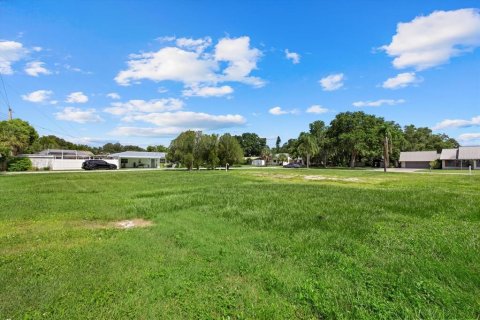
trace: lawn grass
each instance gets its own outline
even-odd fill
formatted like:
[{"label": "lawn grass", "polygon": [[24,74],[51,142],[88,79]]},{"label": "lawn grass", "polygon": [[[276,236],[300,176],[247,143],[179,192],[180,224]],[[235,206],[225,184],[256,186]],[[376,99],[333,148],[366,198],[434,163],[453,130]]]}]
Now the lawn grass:
[{"label": "lawn grass", "polygon": [[[0,319],[101,319],[242,318],[399,319],[474,319],[480,316],[480,175],[405,174],[342,170],[251,170],[185,172],[171,171],[69,173],[0,176]],[[100,227],[108,222],[142,217],[153,222],[154,226],[128,230]],[[307,180],[304,176],[316,176],[315,180]]]}]

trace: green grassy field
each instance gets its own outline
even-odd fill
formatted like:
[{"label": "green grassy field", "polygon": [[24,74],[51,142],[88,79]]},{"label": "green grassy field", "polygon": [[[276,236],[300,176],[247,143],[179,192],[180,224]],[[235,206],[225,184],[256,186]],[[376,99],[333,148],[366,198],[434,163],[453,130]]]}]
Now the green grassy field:
[{"label": "green grassy field", "polygon": [[[478,319],[480,315],[480,175],[405,174],[342,170],[255,170],[183,172],[153,171],[37,174],[0,176],[0,319],[55,319],[264,318],[305,318]],[[124,230],[113,228],[111,221],[140,218],[154,222],[151,227]]]}]

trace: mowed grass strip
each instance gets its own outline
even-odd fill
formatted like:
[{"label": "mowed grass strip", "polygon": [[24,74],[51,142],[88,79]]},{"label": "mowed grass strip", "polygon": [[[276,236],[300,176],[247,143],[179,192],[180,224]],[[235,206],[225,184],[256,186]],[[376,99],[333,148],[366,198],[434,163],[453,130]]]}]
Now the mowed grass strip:
[{"label": "mowed grass strip", "polygon": [[[121,318],[149,319],[156,318],[324,318],[392,318],[471,319],[480,317],[480,175],[384,174],[379,172],[340,170],[279,170],[242,170],[227,172],[111,172],[0,176],[0,318],[104,319]],[[149,220],[154,224],[144,228],[121,229],[104,227],[115,221],[138,218]],[[325,178],[310,180],[304,176],[317,176]]]}]

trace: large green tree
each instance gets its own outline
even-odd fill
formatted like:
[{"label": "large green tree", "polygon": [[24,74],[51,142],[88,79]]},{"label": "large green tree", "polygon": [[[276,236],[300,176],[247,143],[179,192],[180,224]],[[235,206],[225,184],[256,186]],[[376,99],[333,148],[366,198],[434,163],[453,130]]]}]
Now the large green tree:
[{"label": "large green tree", "polygon": [[14,120],[0,121],[0,145],[1,147],[9,150],[11,155],[15,156],[21,153],[28,151],[30,147],[38,138],[38,134],[34,128],[27,122],[19,119],[12,119]]},{"label": "large green tree", "polygon": [[328,153],[328,145],[329,147],[327,133],[328,128],[322,120],[318,120],[309,124],[309,132],[315,139],[318,148],[318,152],[316,156],[312,157],[316,163],[323,163],[324,166],[326,166]]},{"label": "large green tree", "polygon": [[194,163],[194,153],[197,134],[196,132],[190,130],[181,133],[178,137],[173,140],[172,141],[169,147],[169,152],[167,155],[167,159],[172,162],[180,163],[184,166],[189,170],[193,169]]},{"label": "large green tree", "polygon": [[227,163],[230,165],[240,163],[243,161],[243,151],[241,147],[236,138],[227,133],[220,137],[218,147],[218,155],[221,163],[224,167]]},{"label": "large green tree", "polygon": [[445,134],[434,134],[430,128],[424,127],[418,127],[418,128],[413,125],[408,125],[404,127],[404,132],[405,146],[403,151],[413,151],[436,150],[439,152],[443,149],[450,148],[456,148],[460,145],[455,139],[451,138]]},{"label": "large green tree", "polygon": [[267,146],[266,142],[266,138],[261,138],[255,133],[244,133],[240,136],[235,136],[244,152],[245,157],[257,156],[261,156],[262,150]]},{"label": "large green tree", "polygon": [[348,159],[349,166],[353,168],[357,160],[361,157],[372,157],[381,154],[381,149],[378,145],[378,129],[384,122],[383,118],[378,118],[373,115],[369,115],[362,112],[344,112],[336,115],[330,125],[327,133],[332,147],[336,149],[337,162],[343,162],[342,159]]}]

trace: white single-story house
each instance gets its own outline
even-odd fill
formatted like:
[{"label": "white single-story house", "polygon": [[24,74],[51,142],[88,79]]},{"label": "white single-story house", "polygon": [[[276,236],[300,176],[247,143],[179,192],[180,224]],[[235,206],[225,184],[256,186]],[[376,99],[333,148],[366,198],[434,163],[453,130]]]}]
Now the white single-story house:
[{"label": "white single-story house", "polygon": [[472,169],[480,169],[480,146],[470,146],[466,147],[459,147],[458,150],[458,160],[461,161],[461,167],[466,168],[468,168],[470,165]]},{"label": "white single-story house", "polygon": [[165,153],[157,152],[141,152],[129,151],[103,156],[96,156],[89,151],[68,150],[54,149],[47,149],[35,154],[27,154],[19,155],[19,157],[26,157],[30,159],[34,168],[43,169],[47,168],[50,170],[81,170],[82,163],[86,160],[91,159],[100,159],[110,163],[114,164],[119,168],[158,168],[165,163],[166,155]]},{"label": "white single-story house", "polygon": [[[271,165],[285,165],[289,163],[293,160],[288,153],[277,153],[279,154],[274,154],[271,160],[269,161]],[[281,159],[282,158],[284,159]]]},{"label": "white single-story house", "polygon": [[467,169],[471,166],[472,169],[480,169],[480,147],[470,146],[468,147],[461,147],[454,149],[443,149],[440,159],[442,162],[442,169]]},{"label": "white single-story house", "polygon": [[455,149],[443,149],[440,156],[440,159],[442,163],[442,169],[460,169],[461,167],[461,162],[458,158],[458,150],[457,148]]},{"label": "white single-story house", "polygon": [[426,169],[430,168],[430,162],[440,159],[440,154],[437,153],[437,151],[414,151],[412,152],[401,152],[399,161],[402,168],[407,168]]},{"label": "white single-story house", "polygon": [[[94,158],[93,152],[87,151],[74,150],[56,149],[47,149],[34,154],[23,154],[18,157],[26,157],[30,159],[33,167],[38,169],[61,170],[80,170],[82,163],[86,160]],[[119,161],[112,159],[103,159],[106,161],[113,164],[117,165]]]},{"label": "white single-story house", "polygon": [[118,160],[118,168],[160,168],[162,164],[166,163],[166,153],[162,152],[146,152],[130,151],[120,152],[121,153],[110,154],[109,157],[113,158]]}]

